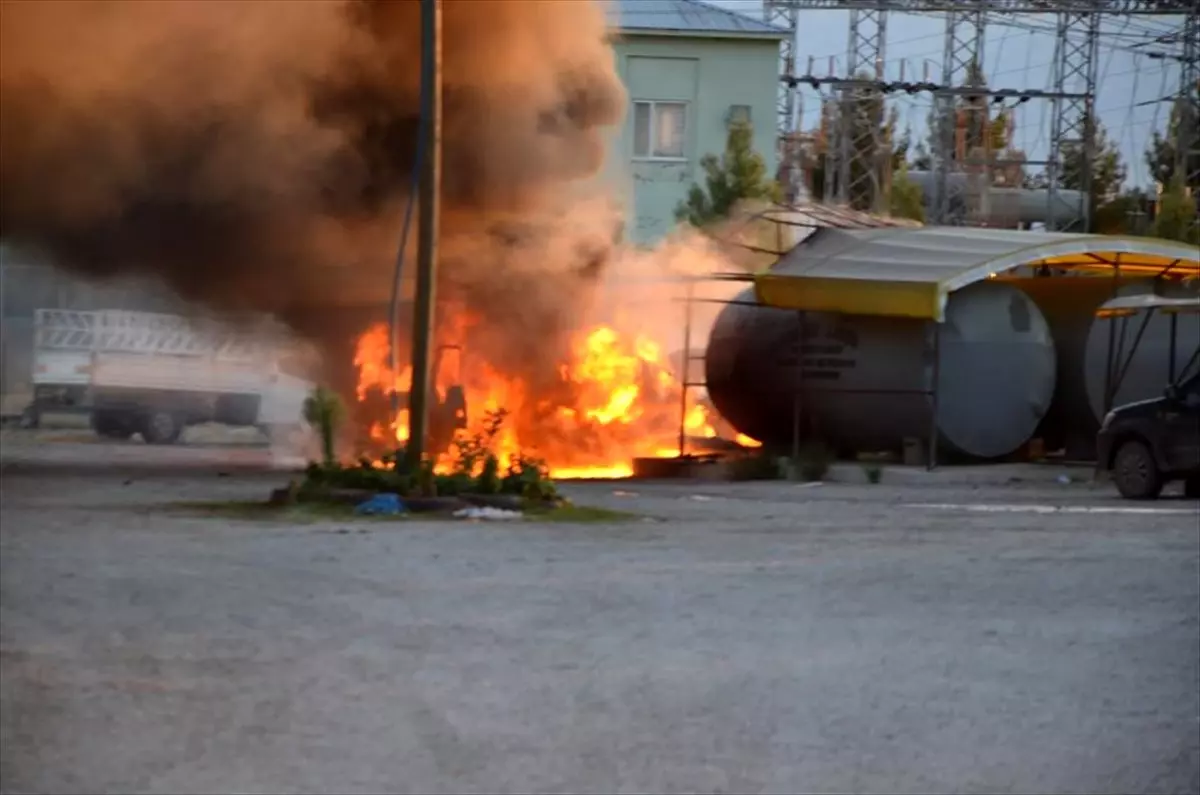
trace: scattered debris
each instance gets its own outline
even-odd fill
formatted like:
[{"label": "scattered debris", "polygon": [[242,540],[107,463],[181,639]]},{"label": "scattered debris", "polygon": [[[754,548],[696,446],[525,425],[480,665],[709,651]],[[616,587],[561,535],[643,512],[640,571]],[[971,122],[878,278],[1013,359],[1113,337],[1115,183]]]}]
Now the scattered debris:
[{"label": "scattered debris", "polygon": [[454,511],[453,516],[460,519],[485,520],[519,520],[524,518],[524,514],[519,511],[483,506],[474,506]]},{"label": "scattered debris", "polygon": [[1067,474],[1061,474],[1056,478],[1056,482],[1063,485],[1067,485],[1073,482],[1071,477]]}]

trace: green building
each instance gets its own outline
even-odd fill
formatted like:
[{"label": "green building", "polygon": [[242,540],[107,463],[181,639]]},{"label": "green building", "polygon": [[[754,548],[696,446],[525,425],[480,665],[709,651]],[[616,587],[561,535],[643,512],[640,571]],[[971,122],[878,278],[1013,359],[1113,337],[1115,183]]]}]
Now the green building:
[{"label": "green building", "polygon": [[651,243],[674,227],[674,209],[695,181],[704,182],[699,160],[706,154],[723,152],[729,122],[743,118],[753,124],[756,149],[766,158],[770,174],[776,167],[776,112],[779,81],[779,44],[787,32],[755,19],[696,0],[617,0],[606,7],[615,32],[617,66],[631,102],[610,163],[609,177],[622,184],[627,201],[627,237],[635,243]]}]

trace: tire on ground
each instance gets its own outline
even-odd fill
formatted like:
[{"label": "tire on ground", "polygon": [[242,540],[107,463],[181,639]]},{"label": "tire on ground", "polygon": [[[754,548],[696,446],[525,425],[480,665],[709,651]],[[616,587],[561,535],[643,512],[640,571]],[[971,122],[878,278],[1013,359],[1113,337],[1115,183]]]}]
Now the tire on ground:
[{"label": "tire on ground", "polygon": [[101,437],[115,439],[128,439],[136,430],[133,418],[129,417],[121,412],[99,410],[93,412],[91,416],[91,424],[94,431]]},{"label": "tire on ground", "polygon": [[1113,457],[1112,478],[1120,494],[1127,499],[1153,499],[1158,497],[1162,490],[1163,481],[1152,451],[1146,443],[1137,439],[1130,439],[1121,443]]},{"label": "tire on ground", "polygon": [[145,441],[149,444],[172,444],[178,440],[183,430],[183,424],[179,416],[169,411],[163,410],[152,410],[143,414],[140,430]]}]

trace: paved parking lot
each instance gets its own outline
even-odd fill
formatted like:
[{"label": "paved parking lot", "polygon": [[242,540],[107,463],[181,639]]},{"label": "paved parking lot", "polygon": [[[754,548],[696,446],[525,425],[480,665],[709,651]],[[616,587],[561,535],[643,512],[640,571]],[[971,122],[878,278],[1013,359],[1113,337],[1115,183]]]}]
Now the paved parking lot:
[{"label": "paved parking lot", "polygon": [[169,501],[261,496],[279,480],[249,448],[149,451],[125,445],[32,442],[8,436],[3,445],[0,539],[0,790],[7,792],[1200,792],[1200,514],[1195,503],[1177,499],[1135,506],[1087,484],[954,485],[933,480],[919,485],[677,484],[576,484],[567,488],[578,501],[635,511],[648,519],[620,524],[316,523],[295,526],[179,516],[161,509]]}]

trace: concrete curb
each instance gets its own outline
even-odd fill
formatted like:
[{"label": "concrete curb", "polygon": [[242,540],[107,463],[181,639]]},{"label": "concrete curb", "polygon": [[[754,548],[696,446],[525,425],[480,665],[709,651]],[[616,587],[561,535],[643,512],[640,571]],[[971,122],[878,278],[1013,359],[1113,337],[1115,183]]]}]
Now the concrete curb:
[{"label": "concrete curb", "polygon": [[[971,466],[954,466],[940,467],[930,471],[922,467],[895,465],[882,465],[880,484],[891,485],[1007,485],[1016,483],[1071,484],[1090,484],[1096,482],[1094,469],[1089,465],[1021,464],[986,464]],[[867,471],[868,463],[836,463],[831,466],[824,480],[831,483],[868,484]]]}]

